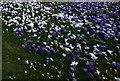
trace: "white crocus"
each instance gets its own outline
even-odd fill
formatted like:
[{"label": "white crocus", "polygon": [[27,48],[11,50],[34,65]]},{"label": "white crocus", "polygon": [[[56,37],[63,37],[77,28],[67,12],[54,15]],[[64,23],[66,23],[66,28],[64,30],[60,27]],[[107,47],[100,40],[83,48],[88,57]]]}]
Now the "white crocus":
[{"label": "white crocus", "polygon": [[35,35],[34,33],[33,37],[37,37],[36,33]]},{"label": "white crocus", "polygon": [[64,43],[67,45],[69,45],[69,43],[67,42]]},{"label": "white crocus", "polygon": [[73,44],[70,44],[70,48],[73,49],[75,48],[71,45]]},{"label": "white crocus", "polygon": [[100,72],[99,69],[98,71],[97,69],[96,71],[99,76]]},{"label": "white crocus", "polygon": [[51,61],[54,61],[53,58],[50,58]]},{"label": "white crocus", "polygon": [[78,64],[78,62],[72,61],[70,65],[73,66],[77,66]]},{"label": "white crocus", "polygon": [[34,25],[33,23],[32,23],[29,24],[33,29]]},{"label": "white crocus", "polygon": [[51,38],[52,36],[53,35],[48,35],[48,38]]},{"label": "white crocus", "polygon": [[68,39],[65,38],[65,42],[67,42]]},{"label": "white crocus", "polygon": [[64,45],[60,45],[60,48],[64,47],[62,46]]},{"label": "white crocus", "polygon": [[17,28],[14,29],[13,27],[13,31],[17,31]]},{"label": "white crocus", "polygon": [[46,48],[50,48],[50,46],[46,45]]},{"label": "white crocus", "polygon": [[120,81],[120,78],[115,77],[116,81]]},{"label": "white crocus", "polygon": [[42,43],[46,45],[47,43],[48,42],[44,42]]},{"label": "white crocus", "polygon": [[37,30],[32,29],[32,32],[37,32]]},{"label": "white crocus", "polygon": [[73,51],[69,48],[65,48],[66,51],[71,51],[69,52]]},{"label": "white crocus", "polygon": [[106,51],[109,52],[111,55],[113,51],[109,50]]},{"label": "white crocus", "polygon": [[50,8],[51,7],[46,7],[46,11],[47,9],[49,12]]},{"label": "white crocus", "polygon": [[29,60],[26,60],[25,63],[26,64],[28,65],[29,64]]},{"label": "white crocus", "polygon": [[64,18],[64,13],[59,13],[59,15],[58,13],[59,17]]},{"label": "white crocus", "polygon": [[40,37],[37,38],[40,39]]},{"label": "white crocus", "polygon": [[75,26],[75,27],[79,27],[80,26],[78,22]]},{"label": "white crocus", "polygon": [[92,53],[88,53],[90,54],[92,59],[97,59],[99,58]]},{"label": "white crocus", "polygon": [[30,33],[32,31],[30,30],[26,31]]},{"label": "white crocus", "polygon": [[75,46],[81,49],[81,44],[77,43],[77,46]]},{"label": "white crocus", "polygon": [[62,57],[66,57],[66,54],[65,53],[61,54],[64,56]]},{"label": "white crocus", "polygon": [[74,34],[72,35],[75,40],[76,38],[76,36]]}]

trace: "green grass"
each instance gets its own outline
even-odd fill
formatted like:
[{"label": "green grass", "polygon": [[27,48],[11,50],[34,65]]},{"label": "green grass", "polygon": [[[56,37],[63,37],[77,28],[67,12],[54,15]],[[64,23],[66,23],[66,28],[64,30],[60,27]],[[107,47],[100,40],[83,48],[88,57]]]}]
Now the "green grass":
[{"label": "green grass", "polygon": [[[40,52],[36,54],[33,52],[28,51],[28,49],[24,48],[21,47],[21,41],[19,37],[14,34],[14,32],[5,32],[4,34],[3,32],[2,45],[3,47],[2,48],[3,52],[2,50],[2,61],[3,59],[2,66],[3,66],[2,69],[3,73],[2,76],[3,74],[2,78],[5,79],[9,79],[9,76],[16,77],[16,79],[48,79],[48,76],[47,78],[46,74],[44,75],[46,76],[42,76],[42,73],[45,73],[49,72],[51,76],[51,73],[54,77],[52,78],[55,79],[57,78],[56,73],[57,70],[51,69],[47,68],[49,67],[45,67],[41,65],[38,64],[42,64],[46,62],[44,62],[46,54],[45,56],[44,52]],[[33,62],[37,62],[37,64],[35,64],[35,66],[37,70],[35,72],[34,70],[29,68],[27,64],[26,66],[25,62],[24,64],[25,60],[28,60],[33,63]],[[64,77],[60,77],[62,78],[60,79],[64,78],[63,79],[65,78],[67,74],[64,74]],[[25,70],[29,73],[25,74],[24,70],[25,72]],[[53,64],[57,65],[58,64],[53,63],[52,65],[55,65]],[[19,57],[22,60],[18,60]]]},{"label": "green grass", "polygon": [[[12,76],[17,78],[18,79],[34,79],[41,78],[43,79],[48,77],[43,77],[39,74],[38,74],[32,70],[26,65],[24,63],[25,60],[30,60],[31,62],[36,60],[37,61],[39,56],[41,55],[37,55],[37,56],[33,54],[28,52],[27,49],[25,49],[20,46],[21,44],[19,39],[20,38],[14,35],[16,34],[9,32],[6,33],[5,34],[4,32],[2,41],[3,43],[2,42],[3,49],[2,47],[3,52],[1,53],[3,53],[2,58],[3,56],[3,79],[8,79],[9,76]],[[41,66],[38,68],[41,68],[41,70],[45,69],[45,68]],[[24,72],[26,69],[28,72],[26,75]],[[17,58],[21,58],[20,62],[19,60],[18,62]]]},{"label": "green grass", "polygon": [[[57,60],[61,58],[61,52],[55,56],[50,54],[48,55],[44,52],[40,52],[42,51],[36,53],[32,51],[28,51],[28,49],[26,48],[22,48],[21,46],[21,42],[22,42],[18,36],[10,29],[10,31],[3,33],[2,37],[2,43],[3,49],[2,47],[3,63],[3,79],[7,79],[10,77],[8,76],[16,77],[16,79],[48,79],[48,77],[46,75],[47,71],[48,72],[55,77],[52,78],[55,79],[59,79],[56,75],[56,71],[61,70],[63,70],[64,73],[63,76],[60,77],[60,79],[70,78],[68,71],[68,68],[63,69],[59,67],[59,60]],[[44,61],[46,56],[48,56],[53,57],[55,60],[56,61],[50,64],[53,65],[54,65],[59,68],[58,70],[52,69],[47,68],[49,67],[45,67],[43,66],[38,64],[42,64],[46,62]],[[84,74],[79,78],[85,79],[89,77],[85,74],[87,73],[83,73],[83,71],[79,71],[82,67],[86,67],[85,64],[84,64],[81,62],[77,69],[78,70],[77,74]],[[104,75],[106,69],[110,69],[111,68],[104,63],[105,62],[100,62],[99,65],[96,65],[102,72]],[[37,64],[34,64],[37,70],[35,72],[34,70],[29,68],[24,62],[26,61],[24,60],[28,60],[33,63],[33,62],[37,62]],[[87,41],[90,47],[92,48],[93,45],[97,43],[99,44],[103,44],[99,41],[97,42],[93,40],[93,39],[86,36]],[[112,49],[116,50],[116,48],[113,48],[112,45],[116,46],[115,42],[113,43],[113,40],[108,40],[110,41],[104,41],[106,42],[105,45],[110,48],[108,49]],[[60,23],[56,22],[56,19],[51,19],[50,23],[51,22],[55,22],[53,23],[60,25],[65,23]],[[113,78],[115,76],[119,76],[119,73],[110,72],[112,73],[110,74],[114,73],[114,76],[112,77],[109,75],[105,75],[108,76],[109,76],[109,78]],[[119,57],[113,57],[115,58],[109,57],[110,58],[114,59],[114,60],[119,62]],[[27,36],[25,33],[22,38],[27,37]],[[65,63],[68,65],[69,65],[69,63],[65,61],[62,62]],[[72,27],[69,29],[67,30],[71,31],[73,30]],[[40,74],[44,73],[45,75],[44,77]],[[100,60],[105,59],[102,56]],[[25,74],[25,70],[29,72],[26,74]],[[42,38],[44,40],[43,38],[47,38],[43,35]],[[74,40],[70,42],[74,42],[76,40]],[[22,59],[18,61],[18,58]],[[78,40],[78,42],[83,40],[81,39],[82,40]],[[73,33],[77,33],[74,31],[73,31]],[[84,58],[84,53],[83,56]],[[84,33],[83,31],[82,33]],[[62,41],[61,39],[60,41]],[[113,44],[111,44],[112,42]],[[82,57],[82,54],[81,55]],[[86,76],[83,76],[84,75]]]},{"label": "green grass", "polygon": [[[15,77],[17,79],[47,79],[49,78],[45,75],[46,76],[42,76],[42,72],[43,73],[47,73],[48,72],[54,76],[53,79],[57,79],[56,73],[57,70],[51,69],[50,69],[47,67],[42,66],[40,65],[41,66],[37,65],[40,64],[44,63],[45,57],[45,56],[44,52],[40,52],[36,54],[33,52],[28,51],[28,49],[24,48],[21,47],[21,41],[19,37],[14,34],[15,33],[10,31],[8,32],[3,33],[2,44],[3,48],[2,46],[2,57],[3,61],[2,63],[3,69],[2,67],[3,73],[3,77],[1,78],[5,79],[9,79],[9,76]],[[37,70],[35,72],[34,70],[29,68],[24,62],[26,61],[24,60],[29,60],[31,62],[37,62],[37,64],[35,64],[35,66]],[[106,67],[106,65],[102,63],[99,63],[101,64],[97,66],[102,68],[101,69],[101,70],[109,68],[110,67]],[[64,79],[70,76],[66,75],[69,73],[65,73],[61,78],[58,78],[60,79]],[[86,76],[82,76],[82,79],[89,78]],[[25,69],[28,73],[26,74],[24,73]],[[58,65],[54,63],[53,63],[52,65]],[[22,60],[18,60],[19,57]],[[119,74],[114,74],[117,75]],[[78,71],[77,73],[79,73]]]}]

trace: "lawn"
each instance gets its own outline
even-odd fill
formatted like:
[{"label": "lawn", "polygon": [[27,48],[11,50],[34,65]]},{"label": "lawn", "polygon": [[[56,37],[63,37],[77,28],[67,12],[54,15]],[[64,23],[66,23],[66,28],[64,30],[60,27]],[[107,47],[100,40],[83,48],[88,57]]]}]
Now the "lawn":
[{"label": "lawn", "polygon": [[27,3],[21,3],[3,2],[2,18],[3,22],[2,27],[2,60],[3,80],[10,79],[17,80],[15,79],[23,80],[27,79],[31,80],[46,80],[50,79],[55,80],[55,79],[60,80],[74,80],[72,81],[81,80],[92,80],[90,81],[102,80],[115,81],[115,79],[120,77],[120,59],[119,61],[120,55],[120,41],[119,43],[120,35],[120,23],[119,3],[94,3],[68,2],[66,3],[62,2],[44,3],[46,2],[37,3],[31,2]]}]

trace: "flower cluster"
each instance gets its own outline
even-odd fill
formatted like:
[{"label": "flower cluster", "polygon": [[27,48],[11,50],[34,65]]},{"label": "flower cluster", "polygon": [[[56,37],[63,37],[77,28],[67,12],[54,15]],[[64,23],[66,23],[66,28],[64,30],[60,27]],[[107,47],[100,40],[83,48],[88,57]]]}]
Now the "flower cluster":
[{"label": "flower cluster", "polygon": [[[41,52],[44,53],[45,57],[45,61],[42,65],[49,68],[53,68],[57,70],[57,75],[58,77],[62,77],[66,71],[71,76],[67,79],[79,80],[82,75],[86,76],[86,75],[90,78],[94,79],[94,77],[96,77],[100,79],[104,79],[108,80],[110,76],[109,72],[107,71],[111,71],[111,68],[105,69],[104,68],[104,72],[100,69],[102,68],[101,63],[105,65],[109,65],[109,67],[117,68],[116,71],[117,73],[117,69],[120,68],[120,63],[118,62],[112,62],[111,58],[116,58],[120,56],[120,41],[119,43],[120,35],[120,5],[119,7],[120,2],[115,2],[105,3],[101,2],[97,3],[91,2],[66,2],[68,3],[62,2],[51,2],[47,3],[43,2],[2,2],[2,18],[1,18],[4,22],[5,27],[3,33],[6,31],[12,31],[16,33],[20,38],[22,42],[21,46],[24,48],[28,48],[28,50],[32,51],[36,54],[41,54]],[[32,66],[30,67],[35,66],[29,62],[30,61],[26,59],[25,64]],[[52,63],[56,63],[57,61],[57,64],[52,65]],[[53,77],[49,77],[50,80]],[[26,70],[25,73],[27,73]],[[44,76],[44,74],[41,75]]]}]

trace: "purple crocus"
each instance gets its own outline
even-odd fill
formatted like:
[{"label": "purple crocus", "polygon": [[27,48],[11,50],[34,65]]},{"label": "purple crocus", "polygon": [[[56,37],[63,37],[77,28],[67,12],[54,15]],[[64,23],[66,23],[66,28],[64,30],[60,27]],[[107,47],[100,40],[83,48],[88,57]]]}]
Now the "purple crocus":
[{"label": "purple crocus", "polygon": [[85,72],[88,71],[86,68],[81,69]]},{"label": "purple crocus", "polygon": [[38,34],[42,34],[42,32],[38,32]]},{"label": "purple crocus", "polygon": [[120,68],[120,63],[113,63],[114,66]]},{"label": "purple crocus", "polygon": [[71,61],[72,59],[71,58],[67,58],[67,61]]},{"label": "purple crocus", "polygon": [[84,38],[85,35],[83,34],[81,34],[81,38]]},{"label": "purple crocus", "polygon": [[102,48],[106,48],[106,46],[105,45],[101,45]]},{"label": "purple crocus", "polygon": [[28,43],[32,43],[33,41],[32,40],[28,40]]},{"label": "purple crocus", "polygon": [[88,51],[83,52],[87,55],[88,55]]},{"label": "purple crocus", "polygon": [[50,34],[53,34],[53,31],[50,31]]},{"label": "purple crocus", "polygon": [[59,66],[63,67],[66,65],[62,64]]},{"label": "purple crocus", "polygon": [[50,63],[45,63],[47,65]]},{"label": "purple crocus", "polygon": [[22,40],[26,41],[28,39],[25,38]]},{"label": "purple crocus", "polygon": [[96,72],[96,69],[95,68],[90,66],[89,69],[91,72]]},{"label": "purple crocus", "polygon": [[63,73],[61,71],[57,71],[57,74],[60,75]]},{"label": "purple crocus", "polygon": [[117,31],[117,28],[115,27],[111,28],[115,31]]},{"label": "purple crocus", "polygon": [[86,44],[86,42],[84,41],[81,43]]},{"label": "purple crocus", "polygon": [[44,50],[48,53],[49,53],[51,52],[47,49]]},{"label": "purple crocus", "polygon": [[75,69],[72,67],[70,67],[70,71],[74,71]]},{"label": "purple crocus", "polygon": [[28,47],[29,50],[32,50],[32,47]]},{"label": "purple crocus", "polygon": [[40,50],[38,48],[34,48],[35,52],[36,51]]},{"label": "purple crocus", "polygon": [[46,60],[49,60],[51,58],[47,57],[46,56]]},{"label": "purple crocus", "polygon": [[40,49],[42,48],[40,46],[36,46]]},{"label": "purple crocus", "polygon": [[79,48],[75,49],[78,51],[81,51],[81,49]]},{"label": "purple crocus", "polygon": [[49,63],[51,61],[47,59],[46,62]]},{"label": "purple crocus", "polygon": [[95,65],[95,63],[93,62],[87,62],[86,65]]},{"label": "purple crocus", "polygon": [[19,32],[16,32],[16,34],[19,34]]},{"label": "purple crocus", "polygon": [[85,27],[82,28],[86,31],[87,31],[89,30]]},{"label": "purple crocus", "polygon": [[37,40],[35,41],[38,43],[41,41]]},{"label": "purple crocus", "polygon": [[41,50],[45,50],[45,47],[41,47]]},{"label": "purple crocus", "polygon": [[75,77],[75,74],[71,72],[70,73],[71,77]]},{"label": "purple crocus", "polygon": [[37,45],[33,44],[32,43],[32,47],[35,47]]},{"label": "purple crocus", "polygon": [[25,45],[23,44],[20,46],[25,47]]},{"label": "purple crocus", "polygon": [[76,55],[76,58],[80,58],[80,55]]},{"label": "purple crocus", "polygon": [[77,34],[78,37],[80,37],[80,34]]},{"label": "purple crocus", "polygon": [[48,48],[52,51],[54,51],[54,48],[50,47],[52,48]]},{"label": "purple crocus", "polygon": [[54,50],[53,53],[56,54],[58,52]]},{"label": "purple crocus", "polygon": [[90,71],[88,74],[89,77],[93,77],[93,75]]}]

